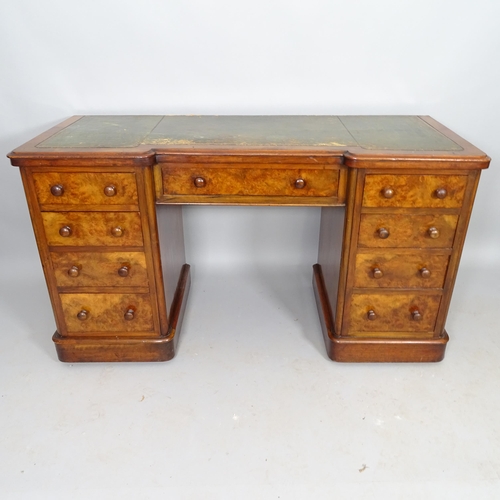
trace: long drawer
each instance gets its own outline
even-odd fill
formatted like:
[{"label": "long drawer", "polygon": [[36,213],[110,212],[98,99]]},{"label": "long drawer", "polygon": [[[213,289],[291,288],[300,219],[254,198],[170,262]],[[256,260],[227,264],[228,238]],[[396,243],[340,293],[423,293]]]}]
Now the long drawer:
[{"label": "long drawer", "polygon": [[173,197],[203,200],[204,197],[228,197],[232,196],[245,197],[285,197],[297,199],[326,198],[334,200],[343,199],[344,194],[339,192],[341,171],[337,165],[314,166],[297,164],[291,165],[244,165],[226,164],[220,165],[167,163],[161,165],[161,186],[160,201],[167,201]]}]

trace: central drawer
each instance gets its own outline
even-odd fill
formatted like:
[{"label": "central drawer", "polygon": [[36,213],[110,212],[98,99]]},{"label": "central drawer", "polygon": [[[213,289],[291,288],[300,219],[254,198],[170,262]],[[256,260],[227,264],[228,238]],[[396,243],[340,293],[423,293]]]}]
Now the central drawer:
[{"label": "central drawer", "polygon": [[210,198],[251,197],[258,203],[258,197],[280,197],[298,200],[302,200],[323,198],[335,201],[344,197],[339,192],[341,171],[337,165],[327,165],[321,166],[294,164],[289,165],[277,164],[256,165],[249,164],[241,165],[228,163],[228,164],[165,163],[161,165],[161,191],[159,195],[159,201],[169,201],[174,198],[188,202],[195,202]]}]

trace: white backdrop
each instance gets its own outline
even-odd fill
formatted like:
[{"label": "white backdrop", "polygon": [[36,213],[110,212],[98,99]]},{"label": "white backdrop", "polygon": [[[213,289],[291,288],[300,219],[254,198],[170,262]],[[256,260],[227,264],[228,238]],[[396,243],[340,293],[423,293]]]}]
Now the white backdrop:
[{"label": "white backdrop", "polygon": [[[500,174],[495,162],[500,156],[498,111],[500,107],[500,5],[497,0],[377,0],[275,0],[229,1],[89,0],[76,2],[69,0],[4,0],[0,4],[0,141],[1,219],[0,270],[8,277],[27,269],[42,276],[18,171],[10,166],[3,154],[73,114],[429,114],[492,156],[492,166],[482,177],[462,265],[486,264],[500,268],[500,225],[498,221]],[[215,264],[258,264],[273,261],[312,265],[316,259],[319,209],[276,208],[186,208],[185,223],[188,259],[196,266]]]}]

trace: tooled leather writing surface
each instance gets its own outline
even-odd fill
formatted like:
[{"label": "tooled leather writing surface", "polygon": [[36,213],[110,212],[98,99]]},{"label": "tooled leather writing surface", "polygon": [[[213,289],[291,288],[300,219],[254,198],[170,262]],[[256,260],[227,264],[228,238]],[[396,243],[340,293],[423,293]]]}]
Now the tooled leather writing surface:
[{"label": "tooled leather writing surface", "polygon": [[248,147],[283,147],[304,146],[346,149],[354,147],[370,150],[435,151],[460,151],[464,149],[418,116],[229,116],[85,116],[39,144],[36,148],[130,148],[142,145],[163,146],[193,146],[214,145]]}]

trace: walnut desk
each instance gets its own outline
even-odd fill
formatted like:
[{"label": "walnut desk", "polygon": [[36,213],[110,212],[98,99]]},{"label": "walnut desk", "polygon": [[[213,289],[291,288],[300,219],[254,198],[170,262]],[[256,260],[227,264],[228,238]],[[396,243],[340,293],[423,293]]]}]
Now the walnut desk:
[{"label": "walnut desk", "polygon": [[60,361],[161,361],[173,358],[189,287],[189,266],[185,261],[182,218],[182,204],[322,206],[318,263],[313,266],[313,284],[328,355],[335,361],[441,361],[448,339],[445,322],[481,169],[489,167],[489,157],[429,117],[399,116],[86,116],[71,118],[10,153],[11,164],[20,167],[36,239],[55,316],[57,330],[53,337]]}]

